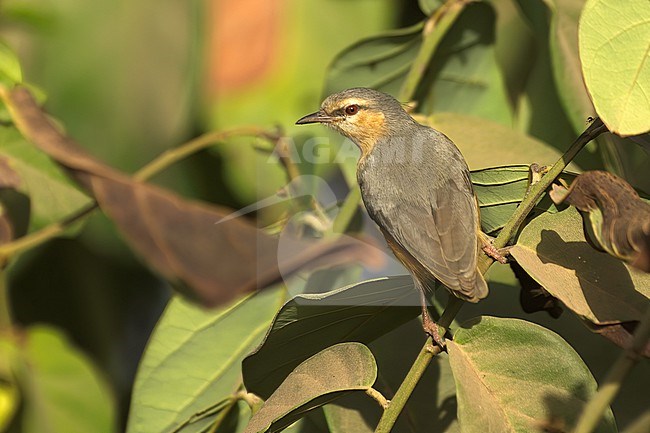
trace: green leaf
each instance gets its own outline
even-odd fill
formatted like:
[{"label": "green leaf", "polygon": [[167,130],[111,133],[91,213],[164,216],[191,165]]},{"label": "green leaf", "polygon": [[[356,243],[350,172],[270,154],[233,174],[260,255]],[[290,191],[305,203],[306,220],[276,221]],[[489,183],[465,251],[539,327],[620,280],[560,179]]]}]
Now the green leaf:
[{"label": "green leaf", "polygon": [[12,86],[22,82],[22,73],[19,61],[16,55],[4,42],[0,42],[0,83]]},{"label": "green leaf", "polygon": [[79,191],[58,166],[45,155],[24,139],[17,130],[11,127],[0,127],[0,153],[7,161],[9,166],[19,174],[22,182],[18,189],[30,198],[31,213],[30,220],[30,230],[35,230],[52,223],[57,222],[90,203],[90,199],[86,195]]},{"label": "green leaf", "polygon": [[[448,344],[449,357],[457,388],[459,422],[463,432],[495,433],[544,431],[545,427],[559,426],[564,431],[569,431],[576,421],[584,405],[596,392],[597,384],[579,355],[560,336],[541,326],[521,320],[482,316],[464,323]],[[616,432],[613,415],[609,409],[597,432]]]},{"label": "green leaf", "polygon": [[418,112],[429,114],[440,112],[454,112],[477,116],[507,125],[512,125],[512,109],[502,73],[497,63],[495,47],[495,13],[493,7],[486,3],[474,2],[466,5],[459,17],[442,40],[430,63],[430,69],[423,79],[419,94],[415,97],[419,101]]},{"label": "green leaf", "polygon": [[443,4],[443,0],[418,0],[418,3],[420,8],[425,15],[429,16],[434,12]]},{"label": "green leaf", "polygon": [[[482,230],[488,234],[494,234],[505,225],[523,199],[529,184],[529,167],[525,165],[512,165],[472,171],[470,177],[479,202],[481,223]],[[556,213],[557,209],[550,199],[546,196],[536,204],[529,218],[531,218],[544,212]],[[570,183],[576,175],[569,173],[563,173],[562,178]]]},{"label": "green leaf", "polygon": [[214,416],[196,419],[196,422],[188,423],[194,415],[233,395],[241,386],[241,359],[258,344],[283,298],[283,290],[271,289],[253,295],[225,308],[210,311],[201,308],[177,296],[172,299],[159,322],[146,349],[136,377],[127,429],[127,433],[166,432],[187,423],[181,432],[199,432],[214,421]]},{"label": "green leaf", "polygon": [[341,342],[353,341],[368,343],[389,331],[412,319],[420,314],[418,293],[413,287],[411,276],[395,276],[365,281],[326,293],[299,295],[284,305],[275,318],[272,326],[263,343],[255,352],[244,359],[242,366],[246,390],[267,399],[295,367],[306,359],[325,348]]},{"label": "green leaf", "polygon": [[[393,433],[455,433],[460,430],[456,419],[456,388],[448,358],[445,353],[433,358],[402,411],[409,416],[400,416],[392,430]],[[369,346],[377,362],[379,373],[374,388],[380,391],[386,398],[390,399],[403,381],[423,345],[425,338],[420,320],[411,321],[372,342]],[[373,432],[383,412],[376,402],[363,395],[352,394],[343,397],[335,402],[323,407],[331,433],[369,433]]]},{"label": "green leaf", "polygon": [[650,49],[650,8],[646,0],[629,0],[622,2],[615,0],[589,0],[586,4],[580,20],[579,36],[580,58],[586,84],[598,114],[611,131],[624,136],[641,134],[650,130],[650,62],[648,53]]},{"label": "green leaf", "polygon": [[549,40],[554,80],[558,89],[559,96],[576,132],[582,131],[587,117],[594,114],[593,106],[586,90],[582,74],[578,52],[578,22],[585,0],[544,0],[550,11],[550,25]]},{"label": "green leaf", "polygon": [[649,303],[650,293],[650,275],[636,271],[612,256],[594,250],[585,240],[581,218],[573,207],[555,214],[545,214],[536,218],[524,228],[511,253],[520,265],[553,296],[559,299],[569,308],[580,316],[600,325],[640,320]]},{"label": "green leaf", "polygon": [[412,26],[402,29],[388,31],[378,35],[360,40],[339,53],[330,65],[327,73],[326,92],[330,94],[347,88],[361,86],[369,87],[397,95],[404,79],[422,43],[422,35],[423,23],[419,23]]},{"label": "green leaf", "polygon": [[[562,154],[551,146],[530,136],[493,121],[474,116],[451,113],[438,113],[428,118],[425,123],[445,133],[459,147],[467,161],[470,169],[476,169],[504,165],[537,163],[541,165],[554,163]],[[570,164],[569,169],[575,171],[580,169],[574,164]]]},{"label": "green leaf", "polygon": [[63,432],[114,432],[116,416],[113,399],[106,384],[87,358],[71,345],[63,335],[51,328],[40,326],[29,328],[22,341],[14,342],[17,355],[13,360],[17,378],[22,394],[22,424],[24,433]]},{"label": "green leaf", "polygon": [[377,376],[377,368],[373,355],[365,345],[358,343],[341,343],[325,349],[298,365],[266,401],[263,406],[251,419],[244,433],[278,432],[303,416],[307,412],[322,405],[347,392],[358,390],[367,390],[373,385]]}]

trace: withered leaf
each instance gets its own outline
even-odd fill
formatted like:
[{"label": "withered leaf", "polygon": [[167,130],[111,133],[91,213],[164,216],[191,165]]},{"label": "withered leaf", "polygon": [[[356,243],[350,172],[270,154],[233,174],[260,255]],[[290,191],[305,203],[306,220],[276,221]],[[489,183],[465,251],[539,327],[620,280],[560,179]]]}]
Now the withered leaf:
[{"label": "withered leaf", "polygon": [[556,204],[564,202],[577,208],[581,213],[586,238],[591,245],[598,250],[606,252],[645,272],[650,272],[650,204],[642,200],[634,189],[624,180],[610,173],[602,171],[589,171],[578,176],[568,189],[554,184],[550,196]]},{"label": "withered leaf", "polygon": [[243,293],[265,287],[309,266],[335,265],[356,260],[374,264],[381,260],[377,249],[356,239],[344,238],[336,241],[320,242],[297,239],[282,239],[284,250],[290,244],[292,253],[277,257],[279,239],[269,236],[249,222],[238,218],[224,218],[232,214],[231,210],[182,198],[167,190],[135,180],[95,159],[59,130],[38,105],[27,89],[18,87],[3,94],[15,122],[26,137],[68,171],[72,177],[92,194],[100,207],[114,222],[131,246],[155,269],[168,279],[190,288],[190,295],[206,306],[215,306],[226,302]]},{"label": "withered leaf", "polygon": [[[629,347],[633,339],[634,333],[639,322],[640,321],[633,321],[611,324],[602,325],[596,324],[583,319],[583,323],[592,331],[601,335],[623,349],[625,349]],[[643,348],[639,353],[646,358],[650,358],[650,342],[647,342]]]}]

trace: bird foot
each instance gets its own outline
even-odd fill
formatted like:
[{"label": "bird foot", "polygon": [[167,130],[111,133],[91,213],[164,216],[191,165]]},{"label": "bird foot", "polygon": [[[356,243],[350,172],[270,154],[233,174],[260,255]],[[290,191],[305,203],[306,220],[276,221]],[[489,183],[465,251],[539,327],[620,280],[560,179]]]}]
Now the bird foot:
[{"label": "bird foot", "polygon": [[487,243],[482,246],[482,250],[486,253],[485,254],[502,264],[506,264],[510,261],[512,261],[512,257],[510,255],[510,251],[511,247],[507,247],[498,249],[491,243]]},{"label": "bird foot", "polygon": [[438,325],[434,322],[428,314],[423,315],[422,325],[424,330],[442,350],[446,347],[446,342],[444,336],[444,331],[441,336],[441,330]]}]

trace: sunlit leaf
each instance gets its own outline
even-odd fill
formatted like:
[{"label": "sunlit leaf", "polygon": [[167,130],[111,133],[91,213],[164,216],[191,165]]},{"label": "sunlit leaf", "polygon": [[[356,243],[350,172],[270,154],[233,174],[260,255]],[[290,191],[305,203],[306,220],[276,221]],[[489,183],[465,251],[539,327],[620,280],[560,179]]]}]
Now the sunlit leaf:
[{"label": "sunlit leaf", "polygon": [[[530,136],[493,121],[474,116],[452,113],[436,113],[427,120],[427,124],[441,131],[451,139],[460,148],[471,170],[504,165],[537,163],[541,165],[550,165],[559,159],[561,153],[551,146]],[[568,170],[575,171],[579,169],[575,164],[570,164]]]},{"label": "sunlit leaf", "polygon": [[307,294],[297,296],[283,306],[275,318],[273,324],[261,346],[243,361],[243,372],[246,389],[266,399],[298,364],[323,349],[341,342],[354,341],[368,343],[389,331],[412,319],[420,314],[419,297],[412,284],[412,276],[398,276],[370,280],[322,294]]},{"label": "sunlit leaf", "polygon": [[[512,215],[523,198],[529,185],[529,167],[524,165],[512,165],[472,171],[470,177],[479,202],[481,223],[482,230],[486,233],[493,234],[503,227]],[[536,204],[530,216],[531,218],[542,212],[556,213],[557,209],[549,199],[546,197]],[[574,175],[563,172],[562,177],[566,180],[572,180]]]},{"label": "sunlit leaf", "polygon": [[[597,385],[592,375],[578,354],[560,336],[538,325],[521,320],[481,316],[464,323],[448,344],[449,357],[457,389],[459,423],[463,432],[498,433],[519,432],[538,432],[554,426],[562,431],[570,431],[585,404],[595,394]],[[613,415],[610,409],[596,431],[602,433],[616,431]]]},{"label": "sunlit leaf", "polygon": [[362,344],[349,342],[338,344],[324,349],[303,362],[293,370],[266,401],[260,410],[253,416],[244,433],[278,432],[302,416],[308,411],[333,400],[344,393],[352,391],[367,390],[373,385],[377,376],[377,367],[373,356],[369,349]]},{"label": "sunlit leaf", "polygon": [[570,309],[580,316],[600,325],[640,320],[649,304],[650,290],[650,274],[645,274],[633,269],[610,255],[596,251],[585,240],[581,219],[576,209],[570,208],[555,214],[548,213],[537,217],[524,228],[511,252],[514,257],[524,270],[544,287],[550,294],[559,299]]},{"label": "sunlit leaf", "polygon": [[233,304],[214,311],[206,311],[177,296],[171,300],[151,337],[140,365],[134,386],[127,433],[166,432],[185,424],[182,433],[199,432],[214,421],[214,415],[201,418],[189,423],[193,415],[233,396],[241,385],[241,360],[259,343],[284,297],[283,290],[274,289],[245,298]]},{"label": "sunlit leaf", "polygon": [[585,5],[580,21],[580,58],[586,83],[598,114],[611,131],[623,136],[640,134],[650,130],[650,63],[647,58],[650,47],[650,9],[646,0],[629,0],[622,2],[615,0],[589,0]]}]

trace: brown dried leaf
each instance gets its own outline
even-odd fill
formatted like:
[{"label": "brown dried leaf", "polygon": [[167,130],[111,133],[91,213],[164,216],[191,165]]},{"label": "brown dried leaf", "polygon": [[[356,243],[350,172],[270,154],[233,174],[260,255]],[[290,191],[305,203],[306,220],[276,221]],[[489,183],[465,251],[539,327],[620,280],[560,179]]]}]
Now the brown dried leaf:
[{"label": "brown dried leaf", "polygon": [[566,202],[579,210],[583,219],[586,238],[594,248],[608,253],[625,261],[631,265],[646,272],[650,272],[650,204],[642,200],[634,189],[622,179],[610,173],[602,171],[591,171],[582,174],[576,178],[569,189],[554,185],[550,195],[556,204]]},{"label": "brown dried leaf", "polygon": [[[639,322],[638,321],[624,322],[615,324],[599,325],[585,320],[583,323],[592,331],[601,335],[621,348],[628,348],[632,342],[634,333]],[[650,342],[647,342],[644,348],[639,353],[646,358],[650,358]]]},{"label": "brown dried leaf", "polygon": [[377,249],[352,237],[333,242],[318,242],[295,239],[282,239],[284,251],[294,252],[277,257],[279,239],[268,235],[243,219],[231,218],[221,221],[233,211],[212,205],[187,200],[161,188],[137,181],[93,158],[55,127],[25,88],[18,87],[3,94],[14,120],[23,134],[37,146],[70,172],[77,181],[92,194],[101,208],[114,222],[131,246],[155,269],[171,281],[189,286],[192,295],[205,305],[214,306],[226,302],[243,293],[267,286],[307,266],[335,265],[357,260],[372,264],[381,260]]}]

